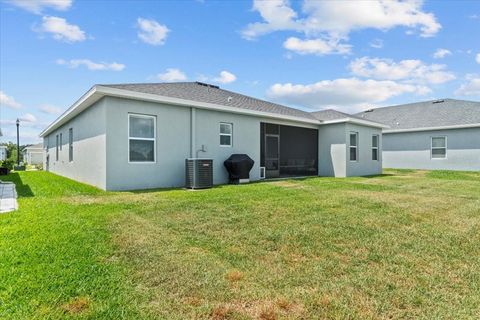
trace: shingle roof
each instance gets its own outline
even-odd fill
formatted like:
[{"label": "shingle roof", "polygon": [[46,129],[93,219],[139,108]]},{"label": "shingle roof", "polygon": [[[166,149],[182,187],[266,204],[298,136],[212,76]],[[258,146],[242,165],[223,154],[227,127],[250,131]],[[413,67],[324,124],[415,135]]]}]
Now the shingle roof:
[{"label": "shingle roof", "polygon": [[359,118],[380,122],[389,125],[391,130],[395,130],[453,126],[475,124],[480,124],[480,102],[451,99],[444,99],[440,100],[435,100],[373,109],[356,114]]},{"label": "shingle roof", "polygon": [[24,147],[24,149],[22,150],[31,149],[43,149],[43,143],[39,143],[37,144],[31,145]]},{"label": "shingle roof", "polygon": [[323,121],[335,120],[349,118],[353,118],[365,120],[365,119],[349,114],[345,113],[332,109],[328,109],[320,111],[310,113],[317,119]]},{"label": "shingle roof", "polygon": [[315,120],[314,116],[307,112],[277,104],[258,99],[222,89],[218,87],[198,82],[179,82],[175,83],[155,83],[133,84],[109,84],[100,86],[151,94],[194,101],[221,105],[231,107],[235,107],[245,109],[308,119]]}]

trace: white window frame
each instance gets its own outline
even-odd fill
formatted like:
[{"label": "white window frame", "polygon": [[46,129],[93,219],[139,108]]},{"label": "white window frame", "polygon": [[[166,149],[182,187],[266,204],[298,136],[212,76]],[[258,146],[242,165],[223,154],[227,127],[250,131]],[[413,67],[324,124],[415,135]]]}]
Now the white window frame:
[{"label": "white window frame", "polygon": [[[228,148],[233,146],[233,123],[224,122],[220,122],[219,127],[219,136],[229,136],[230,138],[230,144],[228,145],[222,145],[221,142],[221,137],[219,143],[220,147],[224,147]],[[222,133],[221,130],[222,125],[226,125],[230,126],[230,134],[226,133]]]},{"label": "white window frame", "polygon": [[[430,151],[431,160],[443,160],[447,159],[447,155],[448,151],[447,146],[447,136],[431,136],[431,146]],[[444,138],[445,140],[445,147],[433,147],[433,139],[435,138]],[[441,158],[434,158],[433,155],[433,149],[445,149],[445,156]]]},{"label": "white window frame", "polygon": [[60,135],[56,134],[56,154],[55,161],[59,161],[59,136]]},{"label": "white window frame", "polygon": [[[128,163],[131,164],[155,164],[156,162],[156,139],[157,135],[156,124],[156,116],[143,114],[129,113],[128,116],[128,124],[127,129],[128,133],[127,146],[127,155]],[[153,141],[154,143],[154,160],[152,161],[130,161],[130,140],[136,140]],[[144,138],[130,137],[130,118],[132,117],[143,118],[153,119],[154,127],[154,137],[152,138]]]},{"label": "white window frame", "polygon": [[59,134],[60,140],[60,145],[59,143],[60,147],[60,151],[62,151],[63,139],[63,134],[61,133]]},{"label": "white window frame", "polygon": [[[350,131],[349,134],[348,138],[349,144],[348,153],[349,161],[352,162],[358,162],[359,160],[359,134],[358,132]],[[355,160],[351,160],[350,157],[350,152],[351,148],[355,148],[356,154],[356,158]],[[351,143],[351,137],[349,137],[353,134],[357,135],[356,136],[356,146],[352,146]]]},{"label": "white window frame", "polygon": [[[379,148],[380,144],[380,139],[378,134],[373,134],[372,137],[372,142],[371,140],[372,146],[372,161],[381,161],[380,160]],[[373,138],[376,137],[377,142],[377,146],[376,148],[373,144]],[[373,158],[373,150],[376,150],[377,158],[376,160],[374,159]]]},{"label": "white window frame", "polygon": [[69,131],[69,144],[68,148],[69,152],[69,162],[73,162],[74,159],[73,154],[73,128],[69,128],[68,133]]}]

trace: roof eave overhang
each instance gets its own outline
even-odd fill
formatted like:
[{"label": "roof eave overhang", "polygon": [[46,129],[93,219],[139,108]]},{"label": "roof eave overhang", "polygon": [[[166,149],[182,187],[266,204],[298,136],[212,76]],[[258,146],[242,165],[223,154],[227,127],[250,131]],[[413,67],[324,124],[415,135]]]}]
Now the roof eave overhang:
[{"label": "roof eave overhang", "polygon": [[366,126],[378,128],[383,129],[390,128],[389,126],[379,123],[366,120],[359,119],[353,118],[347,118],[349,117],[345,118],[324,121],[320,124],[324,125],[342,123],[348,123]]},{"label": "roof eave overhang", "polygon": [[302,123],[318,125],[322,123],[318,120],[286,115],[265,112],[221,105],[190,100],[168,97],[154,94],[144,93],[102,86],[98,86],[93,87],[78,100],[66,111],[44,130],[40,133],[40,137],[44,137],[80,113],[105,96],[117,97],[145,101],[188,107],[193,107],[198,108],[247,115],[280,120],[285,120]]},{"label": "roof eave overhang", "polygon": [[97,91],[97,86],[94,86],[81,97],[69,108],[53,122],[45,129],[40,133],[39,137],[44,137],[62,125],[67,122],[86,109],[94,103],[99,100],[104,96],[102,93]]},{"label": "roof eave overhang", "polygon": [[458,129],[471,128],[475,128],[480,127],[480,123],[474,123],[472,124],[466,124],[458,125],[444,126],[428,127],[418,128],[398,129],[385,130],[382,132],[387,133],[394,133],[413,132],[430,131],[445,130]]}]

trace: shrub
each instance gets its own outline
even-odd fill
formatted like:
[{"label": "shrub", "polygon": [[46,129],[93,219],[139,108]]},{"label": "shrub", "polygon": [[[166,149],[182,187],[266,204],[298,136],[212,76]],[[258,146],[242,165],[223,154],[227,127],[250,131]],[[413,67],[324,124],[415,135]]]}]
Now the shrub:
[{"label": "shrub", "polygon": [[1,162],[1,167],[8,168],[6,169],[12,170],[14,166],[15,162],[11,159],[7,159]]}]

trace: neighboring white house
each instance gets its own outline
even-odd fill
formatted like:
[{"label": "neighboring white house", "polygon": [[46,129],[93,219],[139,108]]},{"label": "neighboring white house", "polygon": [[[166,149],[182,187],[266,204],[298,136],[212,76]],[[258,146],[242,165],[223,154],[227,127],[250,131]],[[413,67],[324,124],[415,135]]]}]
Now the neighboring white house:
[{"label": "neighboring white house", "polygon": [[3,161],[7,159],[7,147],[2,145],[0,145],[0,161]]},{"label": "neighboring white house", "polygon": [[95,85],[62,115],[41,133],[46,151],[44,168],[49,171],[108,190],[122,190],[185,186],[185,159],[196,157],[213,159],[213,180],[216,185],[228,182],[228,175],[223,163],[231,154],[247,154],[256,162],[250,173],[251,180],[261,179],[261,172],[265,172],[266,178],[315,175],[340,177],[378,174],[382,173],[381,134],[383,124],[330,110],[317,113],[310,113],[224,90],[212,85],[196,82],[179,83]]},{"label": "neighboring white house", "polygon": [[25,147],[22,151],[23,157],[23,162],[30,165],[34,165],[43,164],[44,158],[44,152],[43,145],[44,144],[41,143],[37,144]]},{"label": "neighboring white house", "polygon": [[443,99],[396,106],[372,109],[358,114],[355,116],[368,120],[384,123],[390,127],[383,131],[383,168],[390,168],[464,170],[480,170],[480,102],[449,99]]}]

